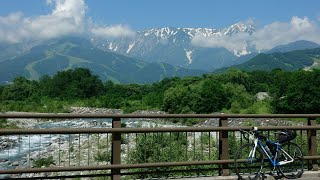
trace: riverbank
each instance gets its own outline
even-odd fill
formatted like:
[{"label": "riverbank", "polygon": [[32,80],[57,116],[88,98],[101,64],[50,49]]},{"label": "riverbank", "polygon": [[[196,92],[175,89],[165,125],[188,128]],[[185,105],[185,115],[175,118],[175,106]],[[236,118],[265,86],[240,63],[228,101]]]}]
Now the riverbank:
[{"label": "riverbank", "polygon": [[[235,126],[289,126],[293,125],[300,126],[306,124],[306,122],[300,121],[294,121],[286,119],[259,118],[255,119],[251,118],[228,118],[228,126],[234,127]],[[119,109],[100,108],[82,107],[70,107],[70,114],[123,114],[123,110]],[[35,128],[36,125],[46,122],[47,123],[58,121],[62,121],[61,120],[41,119],[13,118],[9,118],[7,121],[14,124],[20,128],[24,129],[28,129]],[[219,126],[219,118],[207,118],[209,119],[204,119],[194,120],[197,121],[194,126]],[[130,114],[165,114],[167,113],[162,111],[142,110],[138,110]],[[168,120],[158,119],[153,119],[147,118],[143,120],[152,120],[165,122],[169,123]],[[27,113],[29,112],[6,112],[12,114]],[[81,127],[85,126],[88,127],[91,125],[78,125]],[[184,125],[182,123],[176,125]]]}]

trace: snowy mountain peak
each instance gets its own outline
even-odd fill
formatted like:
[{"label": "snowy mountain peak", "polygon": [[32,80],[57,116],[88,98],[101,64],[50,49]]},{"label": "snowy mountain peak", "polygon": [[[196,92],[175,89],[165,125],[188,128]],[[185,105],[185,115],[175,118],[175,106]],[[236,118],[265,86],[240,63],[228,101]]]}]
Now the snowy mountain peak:
[{"label": "snowy mountain peak", "polygon": [[142,31],[138,31],[138,34],[143,34],[144,36],[148,36],[152,35],[158,37],[167,37],[173,35],[177,30],[177,28],[165,27],[163,28],[153,29]]},{"label": "snowy mountain peak", "polygon": [[[239,22],[228,27],[219,29],[211,28],[176,27],[166,27],[156,28],[140,31],[137,32],[135,37],[116,39],[96,42],[95,44],[100,44],[101,48],[128,56],[152,62],[164,62],[178,66],[193,67],[203,69],[217,68],[227,64],[232,64],[235,59],[241,56],[255,52],[255,48],[250,48],[249,44],[241,49],[233,51],[226,48],[221,48],[217,45],[218,48],[208,48],[195,46],[192,42],[195,39],[200,38],[212,38],[213,41],[217,37],[222,37],[231,36],[240,33],[245,33],[252,34],[255,30],[254,26],[247,23]],[[222,61],[211,64],[213,60]]]},{"label": "snowy mountain peak", "polygon": [[223,31],[225,32],[222,34],[227,35],[231,35],[236,33],[243,32],[251,34],[256,31],[254,26],[250,24],[246,24],[241,22],[231,25],[229,28],[225,28]]},{"label": "snowy mountain peak", "polygon": [[205,37],[209,37],[213,35],[220,36],[224,35],[227,36],[241,32],[252,34],[254,31],[255,33],[255,28],[253,25],[240,22],[235,24],[234,24],[227,28],[222,29],[206,28],[180,28],[182,27],[176,28],[168,27],[151,29],[143,31],[138,32],[138,34],[141,34],[145,36],[153,36],[159,38],[165,38],[167,39],[171,36],[175,35],[182,31],[183,32],[188,36],[189,36],[189,39],[192,38],[197,35],[201,35]]},{"label": "snowy mountain peak", "polygon": [[159,38],[167,38],[167,39],[172,36],[176,35],[179,33],[185,33],[185,35],[189,36],[189,39],[195,36],[196,35],[203,35],[204,37],[208,37],[211,35],[212,35],[218,31],[216,29],[204,28],[178,28],[166,27],[164,28],[152,29],[138,32],[138,34],[142,34],[145,36],[153,36]]}]

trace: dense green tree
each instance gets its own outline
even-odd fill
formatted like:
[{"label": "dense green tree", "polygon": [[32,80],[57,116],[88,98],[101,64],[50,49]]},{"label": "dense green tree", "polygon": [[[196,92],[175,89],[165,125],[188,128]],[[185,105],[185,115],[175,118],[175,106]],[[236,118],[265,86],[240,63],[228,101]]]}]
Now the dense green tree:
[{"label": "dense green tree", "polygon": [[237,69],[230,69],[225,73],[221,76],[225,79],[224,83],[230,82],[230,83],[243,85],[247,88],[249,85],[249,79],[250,77],[248,73]]},{"label": "dense green tree", "polygon": [[98,76],[92,75],[88,69],[80,68],[75,68],[77,69],[72,69],[65,71],[58,72],[56,75],[51,78],[47,76],[41,79],[40,83],[42,87],[42,94],[49,97],[55,97],[65,99],[80,98],[86,98],[98,96],[102,93],[104,88],[102,83]]},{"label": "dense green tree", "polygon": [[[248,72],[232,69],[222,74],[208,74],[201,77],[166,78],[156,83],[150,84],[118,84],[108,81],[103,84],[99,78],[91,73],[88,69],[78,68],[59,72],[53,76],[42,76],[39,82],[20,77],[16,78],[12,83],[0,86],[0,93],[2,102],[0,102],[1,111],[19,110],[24,111],[55,112],[66,111],[65,107],[72,106],[104,107],[122,109],[126,112],[130,112],[141,109],[161,109],[170,113],[212,113],[216,112],[239,113],[259,113],[263,112],[286,113],[319,113],[320,101],[320,70],[287,72],[280,69],[275,69],[270,72],[256,71]],[[261,91],[267,91],[271,95],[272,99],[267,101],[256,101],[254,97],[256,93]]]},{"label": "dense green tree", "polygon": [[200,100],[198,109],[195,111],[198,113],[211,113],[220,111],[222,108],[228,106],[227,97],[227,93],[223,90],[222,85],[223,84],[215,80],[208,79],[204,81],[202,85],[200,94],[201,98]]},{"label": "dense green tree", "polygon": [[248,85],[246,90],[250,93],[253,94],[255,94],[259,92],[266,92],[270,91],[270,86],[272,85],[272,81],[273,81],[272,77],[270,73],[265,71],[255,71],[247,73],[249,74],[249,85]]},{"label": "dense green tree", "polygon": [[163,93],[156,93],[152,92],[143,97],[143,101],[147,106],[160,109],[162,105],[163,99]]},{"label": "dense green tree", "polygon": [[[241,110],[246,109],[254,103],[254,99],[253,96],[248,93],[243,85],[228,83],[223,85],[222,86],[224,91],[227,95],[227,101],[229,105],[230,103],[230,111],[233,113],[240,113]],[[226,108],[228,108],[228,106],[223,107]]]},{"label": "dense green tree", "polygon": [[[4,85],[0,85],[0,97],[1,97],[3,90],[5,87]],[[1,98],[0,99],[1,99]]]},{"label": "dense green tree", "polygon": [[291,80],[292,72],[287,72],[280,69],[274,69],[271,73],[272,81],[270,89],[270,93],[271,93],[273,97],[278,98],[280,98],[284,96],[288,86],[289,85]]},{"label": "dense green tree", "polygon": [[8,100],[21,101],[30,98],[37,93],[37,89],[38,83],[34,81],[27,80],[26,78],[22,77],[16,77],[12,83],[4,87],[2,91],[2,99],[4,100]]},{"label": "dense green tree", "polygon": [[181,85],[177,85],[179,86],[169,88],[166,92],[165,90],[163,101],[163,105],[162,109],[170,113],[181,113],[185,106],[188,106],[189,99],[188,96],[189,93],[187,87]]},{"label": "dense green tree", "polygon": [[297,71],[292,73],[291,77],[287,87],[285,93],[279,98],[274,99],[273,104],[276,112],[283,113],[319,113],[320,111],[320,70],[314,70],[313,72],[303,71]]}]

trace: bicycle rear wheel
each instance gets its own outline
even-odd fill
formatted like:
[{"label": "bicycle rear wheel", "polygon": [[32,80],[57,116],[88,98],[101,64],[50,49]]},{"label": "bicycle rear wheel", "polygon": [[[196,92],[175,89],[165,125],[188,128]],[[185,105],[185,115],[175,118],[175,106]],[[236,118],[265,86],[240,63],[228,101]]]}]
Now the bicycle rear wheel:
[{"label": "bicycle rear wheel", "polygon": [[262,179],[264,178],[262,173],[261,173],[263,166],[264,158],[263,160],[263,155],[261,150],[258,146],[253,157],[253,160],[248,157],[251,150],[253,149],[254,145],[252,144],[243,144],[238,150],[235,156],[235,172],[238,177],[238,179],[251,180],[255,180]]},{"label": "bicycle rear wheel", "polygon": [[[283,150],[289,154],[294,160],[293,162],[285,164],[278,166],[280,172],[285,178],[292,179],[298,178],[302,176],[304,168],[304,161],[302,152],[300,148],[297,144],[290,142],[289,142],[282,145]],[[278,162],[289,160],[287,155],[281,150],[279,150],[278,153]]]}]

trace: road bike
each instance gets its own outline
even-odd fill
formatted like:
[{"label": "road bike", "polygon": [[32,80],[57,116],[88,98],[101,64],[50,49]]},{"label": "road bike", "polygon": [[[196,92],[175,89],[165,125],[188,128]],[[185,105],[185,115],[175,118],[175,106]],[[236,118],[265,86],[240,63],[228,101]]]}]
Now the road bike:
[{"label": "road bike", "polygon": [[302,176],[304,168],[304,161],[302,152],[300,147],[296,144],[290,141],[296,137],[295,131],[286,130],[278,132],[275,132],[279,138],[277,142],[269,140],[263,135],[259,132],[257,127],[254,127],[251,131],[246,131],[240,130],[244,137],[249,143],[242,145],[235,154],[234,159],[235,172],[239,179],[250,179],[248,180],[264,179],[266,176],[263,167],[266,166],[270,167],[270,174],[275,175],[278,177],[284,177],[290,179],[294,179],[299,178]]}]

